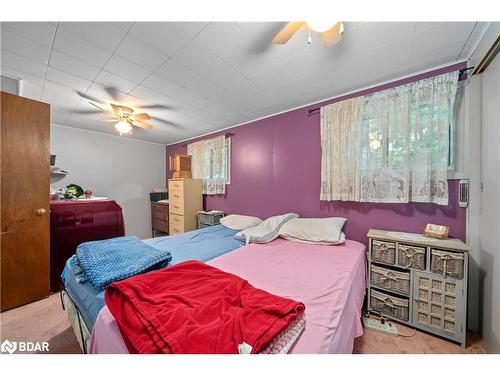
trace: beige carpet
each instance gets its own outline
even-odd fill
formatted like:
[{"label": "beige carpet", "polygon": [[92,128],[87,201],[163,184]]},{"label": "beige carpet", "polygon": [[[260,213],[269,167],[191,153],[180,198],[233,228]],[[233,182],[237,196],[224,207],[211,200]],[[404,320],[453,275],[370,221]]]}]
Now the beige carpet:
[{"label": "beige carpet", "polygon": [[80,348],[69,322],[66,312],[62,309],[59,294],[53,294],[48,298],[14,309],[4,312],[0,314],[0,341],[7,339],[14,341],[49,342],[49,347],[50,353],[69,353],[67,354],[81,353]]},{"label": "beige carpet", "polygon": [[[81,353],[80,349],[66,314],[62,309],[58,293],[47,298],[0,314],[0,340],[8,339],[12,341],[49,341],[50,353]],[[469,345],[465,350],[455,344],[431,335],[418,331],[412,338],[394,337],[368,330],[363,335],[355,340],[354,353],[369,353],[373,354],[380,353],[390,353],[394,354],[405,353],[486,353],[478,336],[471,334],[468,339]],[[404,326],[398,326],[401,333],[407,334],[412,330]]]}]

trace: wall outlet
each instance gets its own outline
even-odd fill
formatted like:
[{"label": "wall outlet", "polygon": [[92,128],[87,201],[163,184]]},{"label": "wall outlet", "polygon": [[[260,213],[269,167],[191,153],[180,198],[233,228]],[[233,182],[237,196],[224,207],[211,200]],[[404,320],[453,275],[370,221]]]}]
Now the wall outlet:
[{"label": "wall outlet", "polygon": [[380,320],[372,318],[363,317],[363,323],[365,328],[371,330],[372,330],[383,333],[393,336],[398,336],[398,331],[395,325],[386,321],[383,325]]}]

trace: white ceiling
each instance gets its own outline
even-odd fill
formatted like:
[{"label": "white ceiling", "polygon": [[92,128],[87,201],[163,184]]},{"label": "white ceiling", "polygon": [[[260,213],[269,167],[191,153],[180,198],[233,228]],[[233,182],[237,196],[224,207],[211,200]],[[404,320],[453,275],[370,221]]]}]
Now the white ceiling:
[{"label": "white ceiling", "polygon": [[466,58],[478,37],[480,25],[473,22],[420,23],[408,22],[346,22],[343,41],[325,49],[315,34],[311,45],[307,45],[307,30],[301,30],[285,45],[272,45],[271,38],[285,24],[277,22],[236,23],[218,22],[99,23],[95,22],[25,23],[3,23],[1,27],[1,75],[22,79],[22,95],[52,104],[52,123],[107,133],[117,134],[111,123],[102,121],[103,115],[84,113],[95,109],[78,92],[106,103],[121,103],[149,113],[154,118],[149,122],[155,127],[149,131],[135,129],[129,137],[166,144],[248,121],[393,78]]}]

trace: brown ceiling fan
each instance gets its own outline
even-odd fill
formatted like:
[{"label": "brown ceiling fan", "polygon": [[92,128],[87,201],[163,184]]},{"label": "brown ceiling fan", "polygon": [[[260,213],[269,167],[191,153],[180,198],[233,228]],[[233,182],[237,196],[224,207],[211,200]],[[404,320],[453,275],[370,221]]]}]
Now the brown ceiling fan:
[{"label": "brown ceiling fan", "polygon": [[[343,22],[339,21],[331,22],[296,21],[287,23],[275,36],[273,39],[273,43],[278,44],[286,44],[295,33],[305,26],[311,30],[320,34],[324,45],[328,46],[336,43],[342,39],[344,28]],[[311,38],[309,34],[309,43],[311,42]]]}]

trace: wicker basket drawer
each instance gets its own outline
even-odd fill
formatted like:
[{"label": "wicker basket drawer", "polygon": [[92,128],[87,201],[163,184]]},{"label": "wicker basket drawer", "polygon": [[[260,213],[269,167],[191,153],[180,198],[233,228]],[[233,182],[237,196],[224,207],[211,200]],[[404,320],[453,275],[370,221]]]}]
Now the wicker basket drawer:
[{"label": "wicker basket drawer", "polygon": [[199,215],[199,221],[200,225],[208,225],[210,226],[217,225],[222,217],[222,215],[216,215],[208,214],[200,212]]},{"label": "wicker basket drawer", "polygon": [[401,272],[392,270],[374,265],[371,265],[371,271],[370,276],[371,284],[375,286],[379,286],[384,288],[398,293],[402,293],[408,296],[410,289],[410,272]]},{"label": "wicker basket drawer", "polygon": [[408,268],[412,268],[422,270],[426,270],[426,249],[427,248],[413,245],[398,244],[398,265]]},{"label": "wicker basket drawer", "polygon": [[433,249],[431,251],[431,271],[446,277],[452,277],[458,279],[463,279],[464,275],[464,254]]},{"label": "wicker basket drawer", "polygon": [[396,246],[394,242],[383,241],[372,239],[371,254],[371,258],[373,261],[380,262],[388,264],[395,264]]},{"label": "wicker basket drawer", "polygon": [[370,298],[370,305],[372,310],[376,310],[385,315],[394,317],[403,321],[409,321],[409,300],[404,298],[395,297],[373,289],[371,289]]}]

